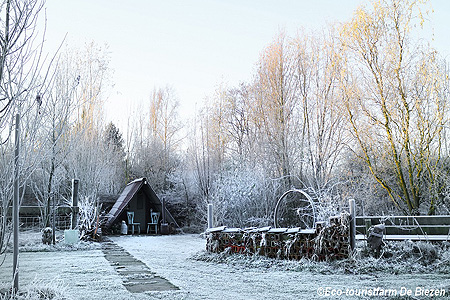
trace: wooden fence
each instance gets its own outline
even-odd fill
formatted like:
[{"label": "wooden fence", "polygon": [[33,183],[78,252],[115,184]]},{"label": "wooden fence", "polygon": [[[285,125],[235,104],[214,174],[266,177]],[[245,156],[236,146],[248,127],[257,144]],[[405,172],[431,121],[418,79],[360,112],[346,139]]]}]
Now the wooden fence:
[{"label": "wooden fence", "polygon": [[356,216],[356,239],[365,239],[370,226],[378,224],[385,224],[384,239],[389,240],[417,240],[440,241],[450,241],[450,215],[439,215],[437,216]]}]

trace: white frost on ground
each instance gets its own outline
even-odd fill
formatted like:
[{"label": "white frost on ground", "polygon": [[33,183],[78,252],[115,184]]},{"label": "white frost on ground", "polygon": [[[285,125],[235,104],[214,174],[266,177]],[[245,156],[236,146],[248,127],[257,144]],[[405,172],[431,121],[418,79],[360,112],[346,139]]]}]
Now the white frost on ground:
[{"label": "white frost on ground", "polygon": [[[22,287],[39,283],[53,282],[65,287],[65,295],[70,299],[102,299],[190,299],[194,300],[207,299],[358,299],[366,299],[359,297],[329,297],[321,298],[316,294],[319,287],[328,287],[342,289],[387,288],[399,290],[402,286],[413,290],[421,286],[428,288],[449,288],[450,274],[411,274],[405,273],[398,275],[387,274],[357,275],[328,272],[307,271],[299,267],[300,262],[280,263],[281,269],[275,264],[268,264],[263,259],[247,264],[245,259],[236,254],[236,263],[220,263],[191,259],[204,249],[206,241],[195,235],[177,235],[175,236],[123,236],[111,237],[112,240],[143,262],[155,273],[167,279],[181,289],[179,291],[151,292],[132,294],[123,287],[121,278],[105,258],[102,251],[94,249],[71,251],[43,252],[20,252],[20,283]],[[11,254],[8,253],[4,264],[0,266],[0,288],[10,285],[12,268]],[[326,269],[326,262],[320,267]],[[429,299],[424,296],[417,299]],[[378,297],[370,297],[369,299],[378,299]],[[384,296],[380,299],[390,299]]]},{"label": "white frost on ground", "polygon": [[[319,287],[329,287],[343,290],[347,288],[354,289],[376,288],[395,289],[399,291],[403,287],[414,290],[418,287],[423,286],[429,288],[449,288],[450,275],[436,274],[427,274],[379,275],[319,274],[315,272],[289,270],[285,268],[279,269],[272,267],[267,268],[267,264],[262,263],[259,268],[257,262],[248,268],[243,264],[218,264],[214,262],[199,261],[191,259],[200,249],[204,249],[206,241],[194,235],[179,235],[177,236],[152,236],[132,237],[128,236],[114,237],[113,241],[120,245],[137,258],[141,260],[159,275],[166,278],[181,289],[175,296],[179,299],[318,299],[317,291]],[[347,297],[326,297],[330,299],[350,299]],[[292,265],[300,263],[292,261]],[[370,297],[371,300],[378,297]],[[385,297],[381,299],[389,299]]]},{"label": "white frost on ground", "polygon": [[[51,287],[55,280],[66,286],[66,295],[73,299],[104,299],[105,296],[111,296],[111,299],[125,299],[122,296],[126,291],[115,271],[104,258],[101,250],[88,250],[90,251],[36,252],[19,253],[19,281],[21,288],[35,281],[39,281],[43,284],[48,283]],[[11,254],[8,254],[5,264],[1,265],[0,278],[0,285],[4,286],[8,284],[12,276],[12,269]]]}]

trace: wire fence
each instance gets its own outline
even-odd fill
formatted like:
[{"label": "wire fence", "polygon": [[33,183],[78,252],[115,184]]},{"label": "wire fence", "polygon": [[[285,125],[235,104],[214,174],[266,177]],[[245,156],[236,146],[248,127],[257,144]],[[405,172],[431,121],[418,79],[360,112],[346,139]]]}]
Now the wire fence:
[{"label": "wire fence", "polygon": [[[41,217],[43,216],[25,216],[21,215],[23,216],[19,216],[19,225],[20,229],[24,230],[25,229],[37,229],[41,230],[45,227],[45,223],[43,218]],[[55,218],[55,228],[58,230],[62,230],[71,229],[71,215],[56,215]],[[12,222],[11,218],[7,218],[9,222]],[[51,217],[50,222],[51,224],[53,220]]]}]

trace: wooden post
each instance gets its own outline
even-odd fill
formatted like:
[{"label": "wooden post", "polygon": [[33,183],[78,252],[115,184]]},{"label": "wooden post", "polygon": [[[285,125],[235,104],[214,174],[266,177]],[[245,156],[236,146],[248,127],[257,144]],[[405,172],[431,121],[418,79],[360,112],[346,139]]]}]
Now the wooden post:
[{"label": "wooden post", "polygon": [[366,219],[364,220],[365,222],[365,227],[366,233],[365,231],[366,239],[367,239],[369,235],[369,230],[372,225],[371,219]]},{"label": "wooden post", "polygon": [[77,179],[72,179],[72,212],[71,229],[74,230],[78,225],[78,190],[79,180]]},{"label": "wooden post", "polygon": [[53,212],[52,219],[52,244],[55,245],[56,243],[56,224],[56,205],[55,200],[54,193],[51,193],[51,197],[53,206],[52,208]]},{"label": "wooden post", "polygon": [[213,204],[208,204],[207,211],[207,215],[208,229],[213,228]]},{"label": "wooden post", "polygon": [[162,223],[165,224],[166,224],[166,211],[165,211],[166,209],[165,198],[163,198],[162,203]]},{"label": "wooden post", "polygon": [[18,249],[19,227],[19,142],[20,128],[19,126],[20,118],[19,114],[16,114],[15,135],[15,147],[14,170],[14,186],[13,209],[13,265],[13,292],[16,293],[19,288],[19,281],[18,258]]},{"label": "wooden post", "polygon": [[351,250],[354,250],[355,248],[356,234],[356,207],[354,198],[349,200],[350,214],[350,244]]},{"label": "wooden post", "polygon": [[162,203],[162,217],[161,228],[160,232],[162,235],[166,235],[170,233],[170,231],[169,226],[167,222],[166,209],[166,203],[165,198],[163,198]]}]

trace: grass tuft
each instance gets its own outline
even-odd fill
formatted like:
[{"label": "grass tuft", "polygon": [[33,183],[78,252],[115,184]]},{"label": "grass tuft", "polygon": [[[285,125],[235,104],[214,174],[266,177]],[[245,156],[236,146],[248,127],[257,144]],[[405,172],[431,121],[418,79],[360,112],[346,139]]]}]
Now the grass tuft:
[{"label": "grass tuft", "polygon": [[12,293],[11,289],[7,290],[0,290],[0,300],[70,300],[66,295],[67,287],[61,280],[54,279],[56,280],[49,281],[35,280],[28,285],[22,288],[16,293]]}]

